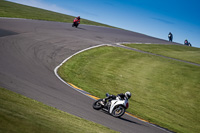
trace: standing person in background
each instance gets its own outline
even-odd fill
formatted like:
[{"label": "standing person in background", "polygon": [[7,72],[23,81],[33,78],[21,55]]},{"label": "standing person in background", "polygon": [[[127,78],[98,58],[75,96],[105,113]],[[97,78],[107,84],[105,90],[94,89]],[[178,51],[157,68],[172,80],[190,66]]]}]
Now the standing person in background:
[{"label": "standing person in background", "polygon": [[184,42],[185,43],[183,44],[188,46],[189,44],[187,38]]},{"label": "standing person in background", "polygon": [[169,32],[168,37],[170,42],[172,42],[173,38],[173,36],[171,32]]},{"label": "standing person in background", "polygon": [[188,46],[191,46],[192,47],[191,43],[189,41]]}]

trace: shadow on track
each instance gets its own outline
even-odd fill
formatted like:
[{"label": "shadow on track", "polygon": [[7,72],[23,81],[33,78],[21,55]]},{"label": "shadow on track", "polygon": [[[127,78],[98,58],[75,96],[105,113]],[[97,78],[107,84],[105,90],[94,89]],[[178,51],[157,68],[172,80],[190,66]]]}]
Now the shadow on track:
[{"label": "shadow on track", "polygon": [[120,117],[119,119],[124,121],[128,122],[139,125],[143,125],[142,124],[129,120],[125,118]]},{"label": "shadow on track", "polygon": [[0,37],[8,36],[11,35],[15,35],[19,33],[16,32],[2,29],[0,29]]},{"label": "shadow on track", "polygon": [[85,28],[77,27],[77,29],[86,30]]},{"label": "shadow on track", "polygon": [[[121,118],[115,118],[117,119],[118,119],[131,123],[142,126],[144,126],[144,125],[137,122],[135,122],[131,120],[125,119],[127,118],[119,117]],[[114,118],[116,117],[114,117],[108,113],[108,112],[102,110],[100,111],[108,115],[113,117]]]}]

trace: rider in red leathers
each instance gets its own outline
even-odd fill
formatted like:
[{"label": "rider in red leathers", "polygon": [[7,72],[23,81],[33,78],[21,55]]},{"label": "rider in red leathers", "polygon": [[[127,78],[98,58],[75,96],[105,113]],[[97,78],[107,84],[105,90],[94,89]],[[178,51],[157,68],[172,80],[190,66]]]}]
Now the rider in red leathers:
[{"label": "rider in red leathers", "polygon": [[73,28],[75,25],[76,29],[80,23],[80,16],[78,16],[78,17],[74,19],[72,26]]}]

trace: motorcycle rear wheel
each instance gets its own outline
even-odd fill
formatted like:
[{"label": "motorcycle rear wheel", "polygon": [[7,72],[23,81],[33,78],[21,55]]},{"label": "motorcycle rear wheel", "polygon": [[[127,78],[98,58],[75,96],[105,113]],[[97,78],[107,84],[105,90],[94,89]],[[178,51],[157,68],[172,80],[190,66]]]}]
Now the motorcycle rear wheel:
[{"label": "motorcycle rear wheel", "polygon": [[124,115],[125,111],[125,107],[124,107],[120,105],[116,107],[115,107],[112,112],[112,116],[119,118],[120,117],[123,115]]},{"label": "motorcycle rear wheel", "polygon": [[93,108],[97,110],[98,110],[102,109],[102,105],[103,104],[99,103],[103,101],[103,99],[100,99],[96,101],[93,103]]}]

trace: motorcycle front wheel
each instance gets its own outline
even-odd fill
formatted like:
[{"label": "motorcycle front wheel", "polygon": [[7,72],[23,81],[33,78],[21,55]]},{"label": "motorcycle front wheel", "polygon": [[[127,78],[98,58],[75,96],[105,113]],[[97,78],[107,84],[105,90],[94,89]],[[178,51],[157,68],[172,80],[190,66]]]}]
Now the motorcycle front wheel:
[{"label": "motorcycle front wheel", "polygon": [[120,106],[115,107],[112,112],[112,116],[117,117],[117,118],[122,116],[122,114],[123,116],[125,112],[125,108],[123,106],[119,105]]},{"label": "motorcycle front wheel", "polygon": [[93,108],[97,110],[98,110],[102,108],[102,104],[99,102],[102,102],[103,99],[100,99],[98,100],[93,103]]}]

